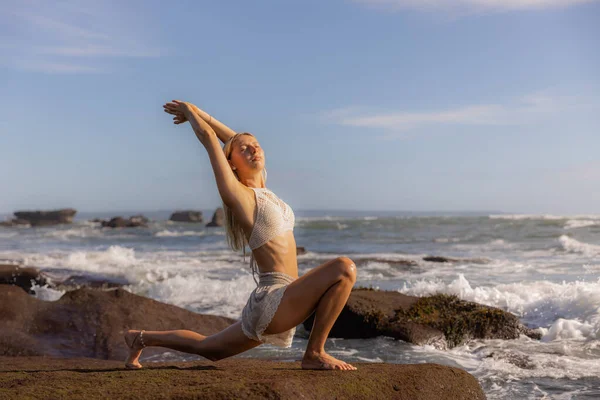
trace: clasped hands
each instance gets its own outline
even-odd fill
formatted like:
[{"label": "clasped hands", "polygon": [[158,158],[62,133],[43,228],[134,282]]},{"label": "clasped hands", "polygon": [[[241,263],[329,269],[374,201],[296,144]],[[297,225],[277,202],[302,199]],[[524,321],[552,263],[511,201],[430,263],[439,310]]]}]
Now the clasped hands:
[{"label": "clasped hands", "polygon": [[199,114],[200,109],[191,103],[178,100],[173,100],[163,105],[164,111],[174,116],[173,118],[174,124],[179,124],[187,122],[189,119],[187,113],[191,112],[195,112]]}]

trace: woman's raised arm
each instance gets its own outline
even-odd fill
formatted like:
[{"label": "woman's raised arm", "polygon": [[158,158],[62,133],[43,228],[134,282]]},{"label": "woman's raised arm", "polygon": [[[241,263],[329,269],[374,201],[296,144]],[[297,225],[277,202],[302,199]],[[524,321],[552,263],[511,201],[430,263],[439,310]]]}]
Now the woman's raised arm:
[{"label": "woman's raised arm", "polygon": [[193,104],[175,100],[165,105],[165,109],[177,110],[183,114],[190,123],[197,137],[207,150],[214,173],[218,189],[223,202],[229,207],[233,209],[239,208],[240,202],[248,192],[247,188],[237,180],[227,160],[219,143],[215,130],[202,118],[197,114]]},{"label": "woman's raised arm", "polygon": [[[191,103],[187,103],[192,107],[193,111],[214,130],[218,138],[224,143],[237,133],[226,125]],[[163,106],[166,112],[176,116],[173,119],[175,124],[180,124],[190,120],[182,113],[177,111],[175,107],[169,105],[174,103],[168,103]]]}]

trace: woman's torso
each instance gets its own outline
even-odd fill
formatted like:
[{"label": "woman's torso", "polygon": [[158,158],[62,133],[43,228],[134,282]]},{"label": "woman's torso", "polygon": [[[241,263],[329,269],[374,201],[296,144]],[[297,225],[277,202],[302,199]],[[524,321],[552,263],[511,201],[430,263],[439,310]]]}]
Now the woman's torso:
[{"label": "woman's torso", "polygon": [[291,208],[271,191],[265,188],[249,188],[253,190],[252,212],[246,217],[253,218],[244,230],[258,268],[258,272],[283,272],[295,278],[299,277],[298,272],[296,250],[296,244],[293,232],[295,217]]}]

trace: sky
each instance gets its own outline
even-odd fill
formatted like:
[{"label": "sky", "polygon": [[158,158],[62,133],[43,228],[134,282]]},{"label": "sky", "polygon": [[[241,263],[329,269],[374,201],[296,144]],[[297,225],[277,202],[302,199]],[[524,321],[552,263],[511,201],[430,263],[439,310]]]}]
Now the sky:
[{"label": "sky", "polygon": [[172,99],[191,101],[235,130],[255,133],[266,153],[267,186],[295,209],[421,211],[494,211],[549,214],[600,214],[600,0],[379,0],[135,1],[68,1],[0,0],[0,214],[22,209],[50,209],[72,207],[80,211],[208,209],[221,205],[207,153],[188,125],[174,125],[161,106]]}]

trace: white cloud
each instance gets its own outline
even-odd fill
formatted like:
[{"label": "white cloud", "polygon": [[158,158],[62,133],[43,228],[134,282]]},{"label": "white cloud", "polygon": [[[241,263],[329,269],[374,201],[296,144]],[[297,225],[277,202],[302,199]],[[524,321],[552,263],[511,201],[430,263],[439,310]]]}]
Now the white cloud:
[{"label": "white cloud", "polygon": [[157,57],[161,55],[161,50],[147,44],[149,32],[145,32],[144,25],[150,25],[140,18],[139,10],[127,10],[127,2],[78,0],[68,0],[53,2],[38,0],[22,0],[5,5],[0,16],[0,23],[5,33],[0,41],[0,64],[11,68],[50,73],[99,73],[111,70],[105,66],[119,57]]},{"label": "white cloud", "polygon": [[345,126],[379,129],[386,132],[386,137],[394,137],[389,132],[406,132],[429,126],[472,125],[476,126],[491,125],[523,125],[534,124],[547,119],[551,115],[579,109],[599,108],[597,102],[587,97],[583,97],[551,95],[543,92],[524,96],[509,104],[477,104],[432,111],[421,111],[369,112],[357,107],[352,107],[333,110],[325,113],[323,117],[326,121]]},{"label": "white cloud", "polygon": [[594,2],[599,0],[352,0],[358,3],[392,10],[403,9],[414,9],[427,11],[448,10],[467,12],[474,12],[522,10],[528,10],[552,8],[562,8],[580,4]]}]

